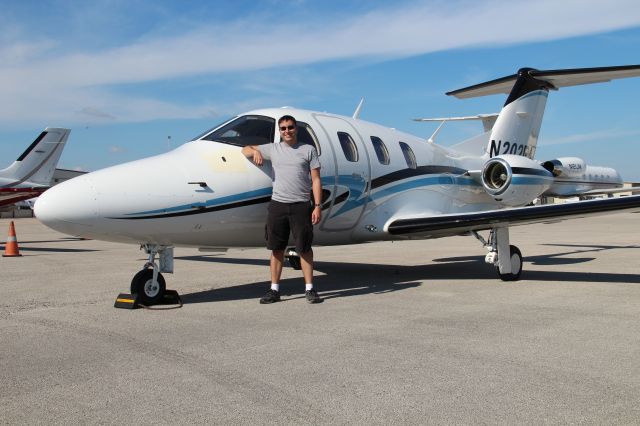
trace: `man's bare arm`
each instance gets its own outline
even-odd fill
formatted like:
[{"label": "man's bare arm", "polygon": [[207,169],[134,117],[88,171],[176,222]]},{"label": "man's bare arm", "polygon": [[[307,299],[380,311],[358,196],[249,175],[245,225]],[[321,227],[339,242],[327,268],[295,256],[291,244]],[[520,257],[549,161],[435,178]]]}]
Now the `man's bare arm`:
[{"label": "man's bare arm", "polygon": [[242,154],[244,155],[248,158],[252,158],[254,163],[260,167],[263,163],[263,157],[261,153],[256,145],[249,145],[242,148]]},{"label": "man's bare arm", "polygon": [[312,182],[312,187],[314,203],[314,208],[312,214],[312,224],[317,224],[320,222],[322,213],[321,207],[322,199],[322,187],[320,173],[320,168],[317,168],[310,171]]}]

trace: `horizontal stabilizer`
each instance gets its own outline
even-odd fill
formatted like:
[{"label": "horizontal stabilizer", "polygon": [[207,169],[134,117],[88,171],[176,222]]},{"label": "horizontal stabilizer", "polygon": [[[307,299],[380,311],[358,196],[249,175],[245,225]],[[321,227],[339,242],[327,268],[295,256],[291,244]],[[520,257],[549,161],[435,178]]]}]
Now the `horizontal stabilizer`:
[{"label": "horizontal stabilizer", "polygon": [[482,114],[471,116],[453,117],[431,118],[416,118],[412,121],[425,122],[430,122],[453,121],[457,121],[480,120],[484,120],[493,118],[497,118],[498,113],[491,114]]},{"label": "horizontal stabilizer", "polygon": [[434,133],[429,139],[430,142],[433,142],[445,122],[452,121],[461,121],[482,120],[483,126],[485,132],[491,130],[496,121],[499,114],[497,113],[490,114],[481,114],[473,116],[452,117],[434,118],[416,118],[412,121],[425,122],[441,122],[441,124]]},{"label": "horizontal stabilizer", "polygon": [[550,89],[558,89],[562,87],[605,82],[617,79],[640,76],[640,65],[590,68],[567,69],[555,70],[537,70],[529,68],[523,68],[516,74],[445,93],[447,94],[462,99],[498,94],[509,94],[519,74],[525,73],[539,81],[548,83]]}]

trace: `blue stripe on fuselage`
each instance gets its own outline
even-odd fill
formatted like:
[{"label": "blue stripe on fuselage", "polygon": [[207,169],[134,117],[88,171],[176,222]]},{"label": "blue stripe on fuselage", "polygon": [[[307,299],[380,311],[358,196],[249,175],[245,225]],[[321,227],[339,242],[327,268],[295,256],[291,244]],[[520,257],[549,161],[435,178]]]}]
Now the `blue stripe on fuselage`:
[{"label": "blue stripe on fuselage", "polygon": [[243,201],[259,197],[271,195],[272,191],[272,187],[249,191],[231,195],[194,203],[184,204],[177,206],[145,211],[129,213],[125,216],[142,215],[147,215],[163,213],[173,213],[188,210],[192,210],[194,206],[197,207],[209,207],[236,202]]}]

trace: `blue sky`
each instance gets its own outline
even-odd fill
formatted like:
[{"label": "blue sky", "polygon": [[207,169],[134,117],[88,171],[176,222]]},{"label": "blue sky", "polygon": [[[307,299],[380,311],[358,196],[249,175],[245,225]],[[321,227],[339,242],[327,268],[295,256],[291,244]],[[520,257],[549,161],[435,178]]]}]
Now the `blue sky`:
[{"label": "blue sky", "polygon": [[[0,1],[0,168],[12,163],[45,126],[68,127],[74,129],[58,166],[89,171],[167,151],[227,118],[251,109],[285,105],[351,115],[361,97],[366,98],[361,118],[428,138],[437,125],[409,121],[416,117],[436,117],[498,112],[505,99],[501,96],[462,100],[444,96],[444,92],[511,74],[523,66],[545,69],[640,64],[640,4],[637,0],[585,1],[375,1],[353,0],[332,1],[278,0],[252,1],[136,1],[114,0],[72,1]],[[565,156],[582,156],[589,164],[616,167],[626,180],[640,181],[640,77],[595,85],[566,88],[549,96],[537,152],[539,161]],[[448,146],[481,131],[478,123],[447,124],[436,141]]]}]

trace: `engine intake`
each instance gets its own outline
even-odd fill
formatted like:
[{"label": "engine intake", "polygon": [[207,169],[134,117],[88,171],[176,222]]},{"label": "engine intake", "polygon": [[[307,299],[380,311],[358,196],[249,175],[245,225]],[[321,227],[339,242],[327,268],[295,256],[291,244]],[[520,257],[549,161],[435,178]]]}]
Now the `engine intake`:
[{"label": "engine intake", "polygon": [[556,177],[576,177],[584,175],[586,171],[586,164],[583,159],[575,157],[565,157],[547,161],[541,164],[544,168],[552,173]]},{"label": "engine intake", "polygon": [[485,164],[482,175],[482,182],[485,189],[490,195],[500,195],[509,187],[513,175],[512,170],[507,161],[500,158],[495,158],[490,160]]},{"label": "engine intake", "polygon": [[514,155],[502,155],[490,159],[485,163],[481,174],[482,184],[486,192],[496,201],[502,205],[515,207],[528,204],[547,190],[553,184],[553,177],[552,173],[533,160],[526,157]]}]

